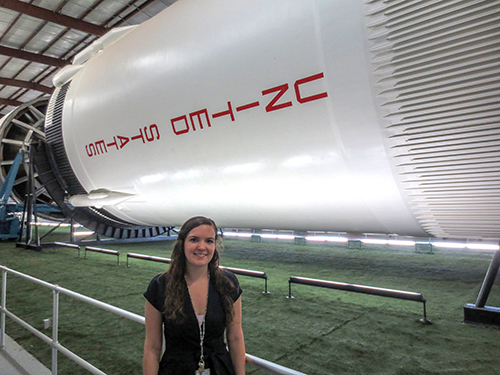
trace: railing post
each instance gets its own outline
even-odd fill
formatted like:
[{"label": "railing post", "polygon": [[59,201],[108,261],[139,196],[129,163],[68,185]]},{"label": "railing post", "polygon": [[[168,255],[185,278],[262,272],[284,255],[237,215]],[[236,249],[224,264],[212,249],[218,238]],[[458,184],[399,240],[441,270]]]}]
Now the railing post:
[{"label": "railing post", "polygon": [[427,318],[426,305],[426,301],[425,299],[421,302],[423,302],[423,313],[424,315],[423,319],[420,319],[420,322],[426,324],[432,324]]},{"label": "railing post", "polygon": [[53,308],[52,331],[52,375],[57,375],[58,367],[58,350],[56,346],[58,343],[58,328],[59,306],[59,292],[57,284],[53,291]]},{"label": "railing post", "polygon": [[289,293],[287,297],[285,298],[294,298],[291,293],[291,286],[292,282],[290,278],[289,281]]},{"label": "railing post", "polygon": [[5,347],[5,332],[6,316],[5,312],[6,306],[6,297],[7,275],[7,270],[4,268],[2,268],[2,281],[1,304],[1,314],[0,341],[0,350],[3,350]]}]

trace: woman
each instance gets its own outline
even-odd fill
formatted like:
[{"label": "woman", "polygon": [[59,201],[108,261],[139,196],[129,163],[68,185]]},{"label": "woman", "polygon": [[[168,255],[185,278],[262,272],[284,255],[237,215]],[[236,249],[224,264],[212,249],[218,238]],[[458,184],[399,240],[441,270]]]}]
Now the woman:
[{"label": "woman", "polygon": [[[168,375],[172,374],[185,375],[245,375],[245,349],[241,321],[241,289],[235,274],[219,269],[219,253],[218,248],[220,241],[216,224],[210,219],[199,216],[187,220],[182,227],[172,253],[172,260],[168,271],[153,278],[144,294],[147,300],[145,305],[146,333],[144,348],[143,375]],[[165,352],[161,358],[163,330],[165,339]],[[224,332],[226,335],[228,351],[224,342]]]}]

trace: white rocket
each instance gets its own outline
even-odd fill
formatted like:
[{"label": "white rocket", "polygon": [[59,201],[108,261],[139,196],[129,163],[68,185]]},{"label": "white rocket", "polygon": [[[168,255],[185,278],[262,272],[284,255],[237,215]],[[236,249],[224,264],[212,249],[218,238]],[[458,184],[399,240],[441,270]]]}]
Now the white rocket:
[{"label": "white rocket", "polygon": [[36,168],[53,176],[47,188],[61,205],[70,202],[80,217],[89,218],[99,232],[119,237],[118,228],[177,226],[194,214],[210,216],[222,227],[344,231],[354,233],[396,233],[401,235],[461,238],[499,238],[500,232],[500,48],[498,26],[500,2],[423,2],[320,0],[182,0],[139,26],[113,30],[82,52],[54,80],[56,87],[46,117],[46,144],[40,152],[47,164]]}]

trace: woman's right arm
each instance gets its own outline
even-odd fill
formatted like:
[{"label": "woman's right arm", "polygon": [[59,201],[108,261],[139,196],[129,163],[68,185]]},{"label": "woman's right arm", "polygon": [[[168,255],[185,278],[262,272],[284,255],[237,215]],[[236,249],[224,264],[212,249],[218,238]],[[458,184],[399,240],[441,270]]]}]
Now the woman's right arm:
[{"label": "woman's right arm", "polygon": [[162,318],[160,312],[147,301],[146,300],[145,309],[145,314],[146,328],[143,361],[143,375],[158,375],[162,346]]}]

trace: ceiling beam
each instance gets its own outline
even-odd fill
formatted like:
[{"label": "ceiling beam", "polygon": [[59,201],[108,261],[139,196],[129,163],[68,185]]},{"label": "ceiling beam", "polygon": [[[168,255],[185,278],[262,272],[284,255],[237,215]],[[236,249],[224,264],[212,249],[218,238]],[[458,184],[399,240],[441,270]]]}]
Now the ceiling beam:
[{"label": "ceiling beam", "polygon": [[0,84],[4,85],[11,86],[19,87],[37,91],[49,94],[52,94],[54,88],[53,88],[39,84],[38,83],[19,80],[0,77]]},{"label": "ceiling beam", "polygon": [[25,104],[24,103],[17,100],[12,99],[0,98],[0,105],[4,105],[17,107],[23,104]]},{"label": "ceiling beam", "polygon": [[29,61],[43,64],[52,66],[61,67],[68,65],[70,62],[63,59],[59,59],[48,56],[43,55],[29,52],[3,46],[0,46],[0,55],[3,55],[15,58],[17,58]]},{"label": "ceiling beam", "polygon": [[104,27],[87,22],[55,12],[49,10],[45,8],[40,7],[16,0],[0,0],[0,7],[5,8],[37,18],[64,26],[98,36],[104,35],[108,30]]},{"label": "ceiling beam", "polygon": [[[123,23],[127,21],[135,15],[140,12],[144,10],[146,7],[155,2],[155,0],[146,0],[144,3],[139,6],[134,6],[132,10],[126,16],[120,17],[120,23]],[[133,7],[127,6],[127,10]],[[115,13],[115,16],[119,15]]]}]

